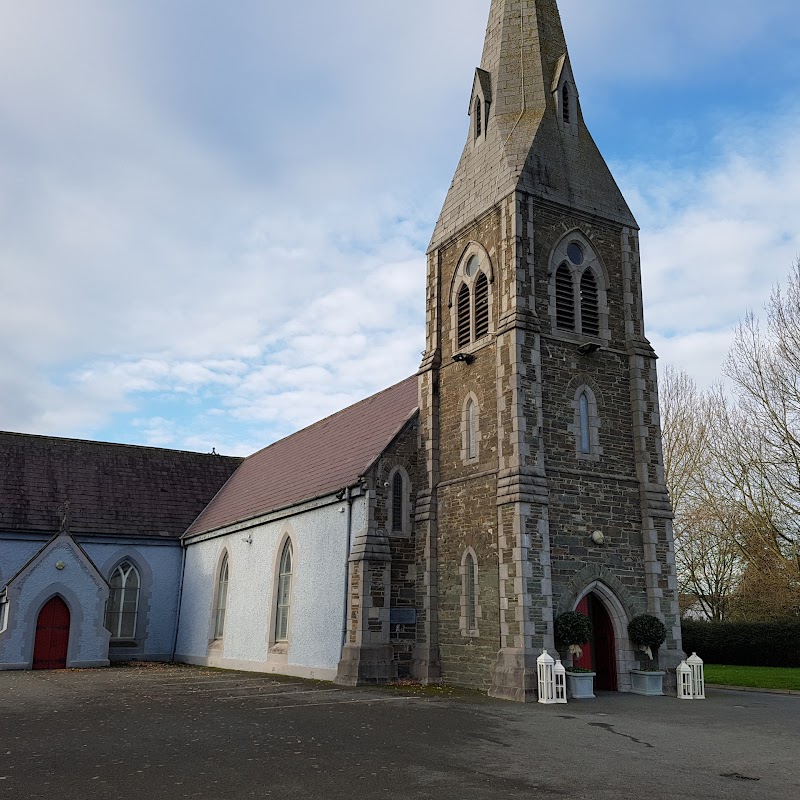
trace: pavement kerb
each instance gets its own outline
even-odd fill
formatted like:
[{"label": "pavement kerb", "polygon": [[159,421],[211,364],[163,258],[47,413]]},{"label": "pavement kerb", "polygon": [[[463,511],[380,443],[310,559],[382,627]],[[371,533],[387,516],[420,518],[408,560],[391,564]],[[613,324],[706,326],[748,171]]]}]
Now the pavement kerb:
[{"label": "pavement kerb", "polygon": [[766,688],[746,687],[731,685],[711,684],[707,682],[706,687],[709,688],[731,691],[741,691],[746,692],[771,694],[800,696],[800,691],[795,690],[773,689]]}]

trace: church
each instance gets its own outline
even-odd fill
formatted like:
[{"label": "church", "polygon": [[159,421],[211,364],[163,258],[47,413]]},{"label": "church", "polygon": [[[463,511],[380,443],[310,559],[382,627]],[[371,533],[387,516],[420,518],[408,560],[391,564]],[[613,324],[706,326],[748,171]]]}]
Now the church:
[{"label": "church", "polygon": [[594,636],[585,653],[598,689],[628,691],[641,654],[628,639],[627,622],[642,612],[660,617],[669,633],[656,658],[671,678],[682,654],[670,503],[664,480],[655,354],[645,335],[637,223],[585,125],[556,0],[492,0],[483,54],[469,91],[467,140],[427,252],[425,351],[418,374],[244,458],[9,433],[0,435],[0,669],[96,667],[133,659],[170,661],[332,680],[349,686],[405,678],[477,688],[495,697],[524,702],[536,699],[536,660],[543,650],[558,652],[553,622],[564,611],[580,610],[593,620]]}]

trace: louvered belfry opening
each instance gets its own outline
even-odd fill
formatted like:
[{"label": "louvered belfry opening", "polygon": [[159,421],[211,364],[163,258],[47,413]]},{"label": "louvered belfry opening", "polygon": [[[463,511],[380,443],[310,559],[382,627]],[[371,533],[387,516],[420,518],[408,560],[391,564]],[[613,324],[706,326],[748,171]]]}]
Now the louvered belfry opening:
[{"label": "louvered belfry opening", "polygon": [[471,337],[470,332],[470,292],[467,285],[463,285],[459,291],[457,307],[457,342],[459,349],[469,345]]},{"label": "louvered belfry opening", "polygon": [[488,279],[482,271],[479,275],[475,285],[475,339],[479,339],[488,334],[489,330],[489,294]]},{"label": "louvered belfry opening", "polygon": [[556,273],[555,287],[556,291],[556,325],[558,329],[575,331],[575,307],[573,281],[571,271],[567,264],[563,263],[559,267]]},{"label": "louvered belfry opening", "polygon": [[476,139],[482,135],[482,119],[481,114],[482,108],[480,99],[476,99],[475,106],[475,133]]},{"label": "louvered belfry opening", "polygon": [[582,333],[587,335],[598,336],[600,332],[599,317],[598,290],[596,280],[591,270],[587,269],[583,274],[580,284],[581,304],[581,325]]},{"label": "louvered belfry opening", "polygon": [[565,83],[562,88],[562,109],[563,121],[568,124],[571,120],[570,111],[570,97],[568,84]]}]

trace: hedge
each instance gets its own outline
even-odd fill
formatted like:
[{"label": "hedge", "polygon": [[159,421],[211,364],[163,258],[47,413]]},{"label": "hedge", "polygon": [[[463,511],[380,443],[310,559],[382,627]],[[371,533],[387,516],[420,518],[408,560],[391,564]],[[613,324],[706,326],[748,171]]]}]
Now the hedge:
[{"label": "hedge", "polygon": [[784,622],[756,623],[718,623],[688,620],[682,621],[683,647],[688,655],[695,651],[705,662],[715,664],[750,666],[800,667],[800,621],[792,619]]}]

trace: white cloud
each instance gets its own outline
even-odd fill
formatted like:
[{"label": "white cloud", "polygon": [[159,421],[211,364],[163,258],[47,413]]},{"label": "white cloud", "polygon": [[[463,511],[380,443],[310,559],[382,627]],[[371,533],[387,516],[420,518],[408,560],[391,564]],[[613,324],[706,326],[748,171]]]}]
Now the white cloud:
[{"label": "white cloud", "polygon": [[750,307],[759,314],[774,284],[786,277],[793,262],[800,254],[800,230],[797,223],[797,210],[800,205],[800,147],[796,134],[800,121],[800,109],[777,120],[751,120],[732,127],[716,142],[717,158],[702,172],[675,171],[664,165],[637,165],[630,168],[618,167],[616,171],[632,206],[637,210],[642,231],[643,275],[648,329],[664,361],[678,364],[692,372],[704,386],[720,376],[720,367],[729,346],[731,330]]},{"label": "white cloud", "polygon": [[[0,37],[0,338],[0,428],[121,439],[243,454],[412,373],[418,366],[424,331],[424,250],[466,133],[466,99],[483,40],[487,0],[410,0],[406,4],[322,3],[299,4],[155,2],[120,4],[83,0],[66,4],[29,0],[5,8]],[[797,207],[797,164],[784,120],[763,148],[726,137],[714,165],[695,175],[656,165],[617,169],[644,228],[648,316],[658,350],[709,369],[728,325],[785,271],[792,256],[791,210]],[[560,4],[583,87],[617,81],[685,81],[710,65],[721,71],[745,48],[756,53],[796,35],[797,26],[781,24],[796,5],[782,0],[658,4],[619,0],[601,5],[562,0]]]}]

